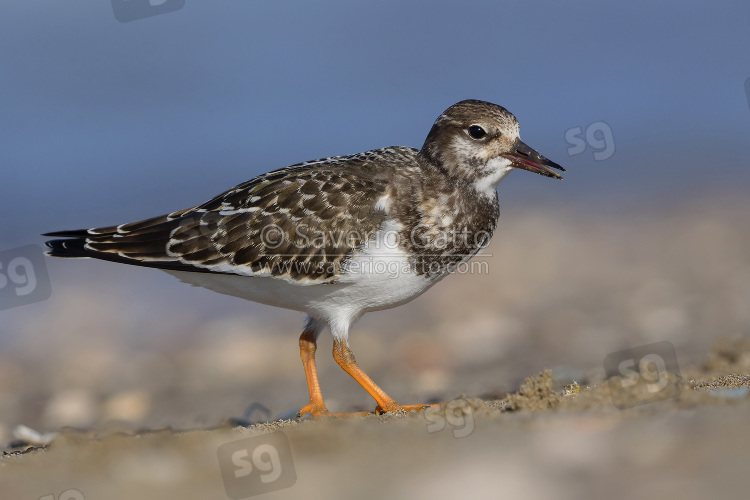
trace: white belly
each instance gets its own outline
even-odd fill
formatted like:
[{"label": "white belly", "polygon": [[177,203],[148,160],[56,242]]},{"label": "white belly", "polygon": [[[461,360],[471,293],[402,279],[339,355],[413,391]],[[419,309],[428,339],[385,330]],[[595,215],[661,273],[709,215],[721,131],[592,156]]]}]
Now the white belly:
[{"label": "white belly", "polygon": [[304,312],[313,317],[334,324],[350,324],[366,312],[391,308],[405,303],[422,294],[439,280],[419,275],[412,269],[405,254],[398,249],[385,252],[373,250],[362,254],[352,260],[337,282],[329,284],[314,284],[269,277],[211,273],[198,273],[182,271],[165,271],[184,282],[209,289],[224,294],[238,297],[260,303]]}]

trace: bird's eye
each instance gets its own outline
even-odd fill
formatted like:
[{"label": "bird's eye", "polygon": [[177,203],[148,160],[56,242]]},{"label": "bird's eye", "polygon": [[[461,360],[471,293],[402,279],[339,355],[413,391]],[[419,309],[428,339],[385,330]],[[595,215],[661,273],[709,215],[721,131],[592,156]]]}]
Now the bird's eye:
[{"label": "bird's eye", "polygon": [[481,139],[486,136],[486,131],[481,126],[477,125],[473,125],[468,128],[469,135],[474,139]]}]

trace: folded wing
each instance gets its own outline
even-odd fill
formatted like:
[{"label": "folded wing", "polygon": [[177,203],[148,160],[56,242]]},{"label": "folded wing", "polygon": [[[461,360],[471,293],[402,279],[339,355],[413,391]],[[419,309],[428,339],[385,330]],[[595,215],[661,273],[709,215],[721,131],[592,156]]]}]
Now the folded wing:
[{"label": "folded wing", "polygon": [[[45,235],[57,238],[46,243],[52,257],[86,257],[168,270],[282,277],[290,280],[317,283],[335,280],[343,263],[354,255],[383,224],[387,214],[376,203],[385,194],[391,172],[382,166],[383,149],[351,156],[330,158],[296,165],[265,174],[238,186],[201,205],[138,222],[94,229],[53,232]],[[377,170],[371,168],[371,161],[376,155],[380,165]]]}]

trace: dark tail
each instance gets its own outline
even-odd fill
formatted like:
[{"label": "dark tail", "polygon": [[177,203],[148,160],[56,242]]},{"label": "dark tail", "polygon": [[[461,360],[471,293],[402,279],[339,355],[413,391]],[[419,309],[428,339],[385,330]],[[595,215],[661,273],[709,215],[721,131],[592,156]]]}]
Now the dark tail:
[{"label": "dark tail", "polygon": [[206,269],[196,267],[180,261],[166,251],[171,232],[182,223],[196,224],[200,219],[179,219],[180,212],[124,225],[90,229],[70,230],[46,233],[42,235],[57,238],[44,242],[48,248],[47,255],[55,257],[70,258],[93,258],[107,261],[160,269],[199,272],[211,272]]},{"label": "dark tail", "polygon": [[82,230],[78,231],[67,231],[46,233],[42,236],[63,237],[71,239],[58,239],[46,241],[45,244],[49,249],[46,253],[50,256],[72,258],[91,257],[91,251],[85,248],[87,230]]}]

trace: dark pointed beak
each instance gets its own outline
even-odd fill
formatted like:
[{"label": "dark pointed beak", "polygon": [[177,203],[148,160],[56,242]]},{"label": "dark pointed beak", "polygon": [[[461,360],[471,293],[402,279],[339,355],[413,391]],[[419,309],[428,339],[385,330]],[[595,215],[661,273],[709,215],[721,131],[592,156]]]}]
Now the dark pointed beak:
[{"label": "dark pointed beak", "polygon": [[564,172],[565,170],[562,166],[548,159],[524,143],[520,139],[516,139],[511,151],[501,155],[511,161],[513,167],[524,169],[542,175],[562,180],[562,176],[553,170],[553,168]]}]

